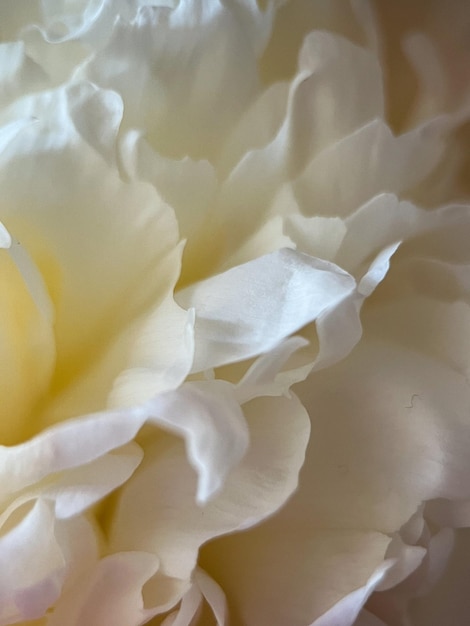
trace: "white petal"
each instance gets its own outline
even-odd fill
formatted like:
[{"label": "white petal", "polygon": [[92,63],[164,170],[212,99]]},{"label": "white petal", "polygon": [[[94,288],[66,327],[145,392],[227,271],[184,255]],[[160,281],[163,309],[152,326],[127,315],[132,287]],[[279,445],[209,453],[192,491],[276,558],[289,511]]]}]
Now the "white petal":
[{"label": "white petal", "polygon": [[390,563],[385,563],[378,568],[364,586],[350,593],[343,598],[326,613],[312,623],[311,626],[336,626],[340,624],[342,626],[353,626],[360,611],[367,599],[382,580],[390,566]]},{"label": "white petal", "polygon": [[304,379],[311,367],[310,363],[306,364],[307,370],[303,367],[282,371],[283,367],[293,354],[302,348],[308,345],[308,341],[302,337],[294,336],[285,340],[277,347],[257,359],[237,384],[236,395],[241,404],[259,396],[282,395],[288,395],[290,386]]},{"label": "white petal", "polygon": [[55,537],[53,516],[48,506],[39,500],[19,523],[0,537],[0,624],[5,625],[24,620],[39,618],[55,601],[60,593],[64,575],[64,558]]},{"label": "white petal", "polygon": [[388,537],[375,532],[369,532],[315,529],[314,525],[304,524],[302,519],[288,518],[288,505],[284,511],[256,528],[240,534],[234,534],[215,540],[201,550],[201,564],[224,589],[236,619],[235,624],[251,626],[305,626],[317,618],[330,626],[344,625],[340,619],[328,621],[321,615],[330,610],[335,617],[341,616],[345,624],[350,625],[368,596],[382,579],[392,562],[383,565],[384,554],[389,541]]},{"label": "white petal", "polygon": [[294,182],[296,196],[304,213],[308,215],[317,214],[333,216],[348,216],[370,198],[381,192],[401,193],[414,187],[430,174],[442,157],[446,145],[444,139],[451,127],[447,118],[437,118],[428,123],[396,138],[382,120],[376,119],[329,146],[311,161],[302,174]]},{"label": "white petal", "polygon": [[[254,2],[246,2],[228,7],[216,2],[203,1],[197,9],[192,3],[181,2],[172,10],[162,7],[141,7],[134,21],[119,20],[108,45],[91,59],[86,69],[87,77],[102,87],[114,90],[122,95],[125,105],[125,123],[128,127],[143,128],[161,153],[174,157],[211,158],[217,152],[224,137],[242,113],[258,89],[256,56],[270,28],[269,11],[262,13]],[[180,76],[177,81],[167,79],[176,73]]]},{"label": "white petal", "polygon": [[[4,198],[2,218],[14,237],[20,240],[40,270],[55,308],[55,328],[57,351],[56,377],[53,383],[58,404],[61,391],[74,384],[102,359],[111,342],[131,323],[155,307],[173,288],[179,274],[181,250],[178,246],[177,223],[173,212],[148,184],[123,183],[113,163],[116,157],[114,143],[120,117],[120,100],[115,94],[99,91],[91,85],[75,85],[69,89],[26,99],[21,106],[25,116],[35,115],[37,121],[24,127],[11,138],[2,153],[0,177]],[[56,407],[54,417],[44,416],[45,423],[104,408],[115,376],[132,364],[127,359],[126,350],[114,353],[114,373],[107,362],[95,376],[101,382],[89,393],[75,393],[62,415]]]},{"label": "white petal", "polygon": [[230,270],[201,282],[178,293],[176,297],[179,304],[185,308],[194,307],[196,311],[195,358],[193,372],[248,358],[274,348],[279,342],[319,316],[323,311],[333,307],[351,292],[356,285],[353,278],[335,265],[288,249],[284,249]]},{"label": "white petal", "polygon": [[247,450],[249,439],[248,431],[242,411],[237,401],[232,387],[224,381],[209,381],[203,382],[187,383],[174,392],[163,393],[148,404],[148,410],[152,416],[150,421],[171,432],[182,435],[186,440],[188,459],[198,473],[197,501],[201,504],[205,502],[221,489],[229,473],[239,462]]},{"label": "white petal", "polygon": [[0,472],[2,477],[1,498],[8,499],[13,492],[19,491],[41,480],[49,475],[86,464],[131,441],[147,418],[147,414],[140,408],[119,412],[111,412],[88,416],[84,416],[78,420],[71,420],[43,432],[34,438],[20,445],[9,447],[0,446]]},{"label": "white petal", "polygon": [[210,576],[202,569],[198,568],[195,573],[195,579],[201,590],[205,599],[211,607],[218,626],[226,626],[227,622],[227,606],[225,597],[222,590]]},{"label": "white petal", "polygon": [[140,626],[148,615],[145,610],[142,594],[142,587],[158,570],[158,560],[153,555],[135,552],[108,555],[99,561],[81,582],[81,586],[61,599],[48,621],[48,626],[61,626],[66,623],[72,626],[80,626],[84,624],[91,626],[102,626],[107,623],[116,626]]},{"label": "white petal", "polygon": [[47,84],[47,77],[45,73],[25,52],[25,48],[22,42],[17,41],[9,43],[0,43],[0,102],[2,109],[16,98],[28,93],[38,90]]},{"label": "white petal", "polygon": [[308,418],[296,398],[256,399],[244,407],[250,431],[250,448],[238,466],[230,473],[222,490],[212,501],[202,508],[195,503],[196,479],[187,461],[183,446],[177,439],[159,433],[143,442],[145,453],[143,463],[122,490],[110,533],[112,550],[139,549],[155,553],[160,558],[162,574],[187,580],[195,565],[199,546],[210,538],[255,524],[278,509],[295,489],[309,434]]}]

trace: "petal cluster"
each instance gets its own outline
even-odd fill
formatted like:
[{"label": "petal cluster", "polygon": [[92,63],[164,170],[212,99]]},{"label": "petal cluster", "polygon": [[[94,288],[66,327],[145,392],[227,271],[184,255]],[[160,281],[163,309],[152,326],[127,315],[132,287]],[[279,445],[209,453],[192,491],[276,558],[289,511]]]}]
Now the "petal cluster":
[{"label": "petal cluster", "polygon": [[283,3],[248,0],[77,0],[18,0],[1,6],[0,47],[0,626],[33,622],[41,626],[237,625],[250,626],[350,626],[430,624],[427,603],[435,587],[435,615],[442,615],[446,585],[460,575],[457,549],[467,548],[469,447],[470,215],[464,133],[470,110],[463,49],[449,35],[462,19],[457,0],[444,18],[436,1],[408,13],[404,1],[389,9],[364,0],[289,0]]}]

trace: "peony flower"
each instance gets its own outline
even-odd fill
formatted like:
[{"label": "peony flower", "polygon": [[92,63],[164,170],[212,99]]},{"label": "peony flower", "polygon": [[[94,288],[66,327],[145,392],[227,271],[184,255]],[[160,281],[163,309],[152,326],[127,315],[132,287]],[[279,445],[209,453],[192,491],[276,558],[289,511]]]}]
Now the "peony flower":
[{"label": "peony flower", "polygon": [[436,1],[413,11],[400,1],[390,8],[354,0],[293,0],[259,6],[254,0],[157,2],[138,0],[4,2],[0,32],[0,271],[1,281],[0,458],[0,625],[33,623],[39,626],[239,625],[248,626],[355,626],[444,623],[448,616],[463,625],[465,598],[456,591],[452,597],[459,608],[449,608],[446,594],[466,575],[457,551],[467,549],[469,491],[468,278],[470,221],[464,133],[469,113],[464,50],[449,34],[461,31],[462,11],[457,0],[443,17]]}]

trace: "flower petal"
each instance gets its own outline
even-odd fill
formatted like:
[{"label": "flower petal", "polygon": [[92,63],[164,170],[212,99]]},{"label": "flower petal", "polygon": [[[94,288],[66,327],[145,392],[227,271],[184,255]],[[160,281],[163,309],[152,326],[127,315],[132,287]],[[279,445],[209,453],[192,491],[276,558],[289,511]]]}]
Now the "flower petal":
[{"label": "flower petal", "polygon": [[198,371],[247,358],[272,349],[281,341],[313,320],[326,310],[333,307],[354,289],[356,283],[352,277],[335,265],[287,249],[283,249],[232,269],[187,288],[176,295],[179,304],[185,308],[194,307],[196,311],[195,359],[192,371]]},{"label": "flower petal", "polygon": [[238,463],[245,453],[248,446],[249,436],[244,417],[230,383],[214,381],[187,383],[175,391],[161,394],[148,404],[148,409],[152,416],[150,421],[171,432],[182,435],[186,441],[189,461],[198,472],[197,500],[199,504],[205,503],[222,487],[228,474]]},{"label": "flower petal", "polygon": [[278,509],[295,489],[309,433],[308,419],[301,404],[294,397],[290,399],[282,398],[266,398],[254,400],[244,407],[250,434],[250,448],[240,463],[229,475],[221,492],[202,508],[195,503],[196,479],[187,461],[183,446],[177,439],[160,433],[153,435],[147,432],[147,439],[140,442],[145,451],[144,460],[134,475],[122,489],[110,533],[112,550],[122,550],[132,546],[159,555],[162,573],[185,580],[189,577],[196,563],[198,549],[202,543],[218,535],[255,524]]}]

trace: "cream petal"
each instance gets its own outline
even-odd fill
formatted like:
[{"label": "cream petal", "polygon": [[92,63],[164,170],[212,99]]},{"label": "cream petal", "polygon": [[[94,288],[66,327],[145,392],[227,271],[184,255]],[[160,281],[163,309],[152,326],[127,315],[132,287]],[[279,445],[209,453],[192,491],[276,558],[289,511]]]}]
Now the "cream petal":
[{"label": "cream petal", "polygon": [[198,473],[197,502],[203,505],[222,488],[228,474],[240,461],[247,449],[249,441],[249,434],[241,408],[237,401],[232,387],[228,382],[215,380],[211,381],[187,383],[175,391],[163,393],[147,404],[147,409],[151,415],[150,421],[169,431],[182,436],[186,441],[188,460]]},{"label": "cream petal", "polygon": [[190,589],[183,597],[179,609],[168,616],[163,622],[161,626],[190,626],[195,623],[200,616],[203,600],[205,600],[209,606],[215,619],[217,626],[227,626],[227,608],[224,594],[220,587],[201,569],[197,568],[194,574],[194,582]]},{"label": "cream petal", "polygon": [[241,405],[259,396],[284,395],[289,396],[289,390],[292,385],[304,379],[311,367],[310,361],[307,365],[283,371],[283,367],[289,360],[291,356],[309,344],[308,340],[298,335],[287,339],[278,346],[256,360],[250,367],[236,386],[236,396]]},{"label": "cream petal", "polygon": [[103,558],[91,569],[72,592],[62,597],[48,621],[48,626],[61,626],[66,623],[72,626],[80,626],[84,624],[91,626],[103,626],[103,624],[113,624],[113,626],[139,626],[145,622],[149,615],[145,608],[142,593],[143,586],[157,571],[159,566],[158,559],[151,554],[135,552],[113,554]]},{"label": "cream petal", "polygon": [[288,100],[289,84],[284,82],[276,83],[264,90],[243,115],[228,137],[217,166],[223,175],[228,173],[244,156],[248,151],[261,148],[272,141],[281,127],[285,117]]},{"label": "cream petal", "polygon": [[[186,245],[191,245],[192,239],[196,236],[206,220],[213,205],[218,186],[215,169],[207,160],[195,161],[187,157],[180,160],[165,157],[154,150],[139,131],[129,131],[123,137],[120,148],[120,157],[125,172],[131,179],[144,180],[150,182],[173,208],[177,216],[179,229],[181,236],[189,239]],[[193,263],[198,263],[196,258]]]},{"label": "cream petal", "polygon": [[310,626],[353,626],[356,622],[356,618],[367,599],[381,581],[390,566],[389,562],[384,564],[378,568],[363,587],[357,589],[345,596],[327,612],[313,622]]},{"label": "cream petal", "polygon": [[383,620],[390,626],[400,626],[405,623],[415,624],[412,614],[413,605],[420,604],[420,597],[428,597],[433,590],[445,571],[454,545],[454,533],[449,529],[440,529],[433,536],[423,537],[419,540],[426,546],[424,559],[418,568],[398,585],[384,590],[379,588],[379,593],[372,594],[367,605],[368,610]]},{"label": "cream petal", "polygon": [[380,194],[367,202],[345,220],[346,232],[335,261],[354,275],[364,270],[370,256],[375,255],[382,249],[398,241],[411,242],[405,247],[408,259],[410,255],[418,257],[432,257],[440,260],[461,263],[470,261],[466,246],[462,245],[470,226],[470,214],[468,206],[448,206],[431,211],[421,209],[406,201],[400,201],[392,194]]},{"label": "cream petal", "polygon": [[40,273],[25,249],[2,227],[2,247],[0,251],[1,296],[0,305],[0,343],[3,364],[0,369],[0,395],[2,399],[0,411],[0,439],[3,444],[14,444],[27,438],[34,429],[34,420],[30,417],[31,413],[47,391],[54,370],[55,358],[55,347],[53,327],[53,313],[50,300]]},{"label": "cream petal", "polygon": [[196,563],[197,553],[201,544],[215,536],[255,524],[278,509],[295,490],[298,473],[304,459],[304,452],[309,434],[308,417],[295,397],[289,398],[263,398],[252,401],[244,407],[250,434],[250,447],[240,463],[229,475],[221,492],[205,506],[198,506],[195,501],[196,479],[187,461],[183,446],[176,439],[158,434],[142,443],[145,453],[143,462],[134,475],[122,489],[110,533],[112,550],[140,549],[154,553],[161,559],[161,572],[187,581]]},{"label": "cream petal", "polygon": [[182,383],[191,370],[194,353],[194,327],[195,319],[194,310],[185,311],[178,306],[171,293],[162,303],[143,320],[131,334],[130,343],[131,347],[127,368],[120,372],[115,381],[107,404],[113,407],[131,406],[145,401],[159,393],[175,389]]},{"label": "cream petal", "polygon": [[85,516],[75,516],[67,519],[55,520],[55,536],[60,547],[66,564],[66,573],[62,593],[68,593],[68,589],[73,589],[75,584],[94,566],[98,559],[100,546],[99,544],[100,536],[95,523]]},{"label": "cream petal", "polygon": [[[256,528],[237,535],[231,535],[214,541],[203,548],[201,555],[201,564],[223,587],[227,595],[233,626],[285,626],[305,626],[313,621],[330,626],[342,624],[351,624],[365,600],[384,576],[391,563],[382,564],[389,538],[373,531],[316,530],[300,520],[284,524],[275,517]],[[330,615],[320,617],[333,606]]]},{"label": "cream petal", "polygon": [[39,480],[36,484],[13,497],[10,503],[4,503],[5,508],[0,516],[0,523],[8,518],[24,504],[40,498],[54,503],[54,514],[57,519],[67,519],[82,513],[87,509],[101,500],[112,491],[125,482],[132,474],[142,459],[142,450],[135,444],[131,443],[112,454],[108,454],[80,467],[71,469],[55,475],[48,475],[45,480]]},{"label": "cream petal", "polygon": [[330,261],[334,262],[337,254],[342,245],[343,240],[347,231],[347,227],[344,221],[337,217],[330,218],[317,216],[311,217],[306,217],[300,214],[291,214],[286,216],[284,227],[286,233],[295,243],[297,249],[301,252]]},{"label": "cream petal", "polygon": [[[101,86],[122,94],[125,105],[125,122],[128,127],[144,128],[160,152],[170,156],[200,158],[213,158],[228,131],[238,119],[259,88],[256,67],[256,54],[270,28],[269,11],[261,13],[255,2],[242,2],[227,8],[218,2],[203,1],[197,6],[191,2],[181,2],[172,10],[162,7],[141,7],[134,21],[119,20],[108,45],[92,59],[85,70],[87,78]],[[168,80],[178,70],[179,81]],[[185,114],[190,109],[191,117]]]},{"label": "cream petal", "polygon": [[[75,379],[99,357],[112,337],[149,307],[155,307],[173,287],[178,275],[181,252],[174,213],[148,185],[122,182],[113,167],[107,165],[93,147],[97,147],[112,163],[120,100],[92,86],[83,85],[24,101],[24,115],[34,114],[41,119],[26,126],[12,138],[2,155],[1,181],[3,190],[2,218],[15,237],[21,240],[41,271],[56,310],[57,379],[53,384],[57,394]],[[105,120],[107,110],[110,124],[100,134],[96,133],[95,117]],[[86,407],[85,411],[103,408],[113,380],[108,388],[104,388],[100,406]],[[59,418],[80,414],[83,407],[77,406],[74,411]],[[94,145],[89,145],[79,138],[84,138]],[[64,208],[68,209],[64,222]]]},{"label": "cream petal", "polygon": [[[445,140],[451,129],[450,121],[445,117],[435,119],[402,135],[394,136],[391,130],[380,118],[363,125],[348,136],[342,135],[337,142],[331,144],[311,161],[299,177],[293,183],[297,200],[303,212],[307,215],[347,216],[353,212],[370,198],[382,192],[402,193],[411,190],[430,174],[443,157],[446,145]],[[411,161],[415,166],[409,167]]]},{"label": "cream petal", "polygon": [[[232,255],[227,255],[219,269],[218,274],[238,265],[241,265],[265,255],[281,250],[283,248],[295,249],[296,247],[292,239],[285,234],[284,229],[283,220],[280,215],[268,220],[239,246]],[[321,258],[324,258],[320,255],[315,255]]]},{"label": "cream petal", "polygon": [[415,233],[424,228],[427,220],[428,229],[432,227],[434,214],[428,214],[408,202],[400,202],[394,194],[384,193],[374,197],[351,214],[345,221],[346,231],[335,261],[348,268],[354,273],[360,270],[369,257],[394,242],[412,237]]},{"label": "cream petal", "polygon": [[2,108],[7,106],[15,99],[25,94],[44,88],[47,84],[47,76],[43,70],[26,54],[23,42],[0,43],[0,104]]},{"label": "cream petal", "polygon": [[61,474],[56,480],[49,478],[47,485],[40,485],[37,490],[37,495],[49,500],[53,500],[55,504],[55,514],[58,519],[69,518],[81,513],[92,505],[100,501],[113,490],[125,482],[132,474],[142,459],[142,452],[136,444],[129,444],[114,453],[106,455],[88,464]]},{"label": "cream petal", "polygon": [[245,359],[273,348],[282,340],[319,316],[322,312],[333,307],[354,290],[355,282],[352,277],[333,264],[288,249],[284,249],[232,269],[187,288],[177,294],[176,301],[185,308],[194,307],[196,311],[194,372],[224,364]]},{"label": "cream petal", "polygon": [[38,501],[19,523],[0,537],[0,624],[5,625],[24,620],[39,618],[56,600],[60,593],[64,576],[64,559],[54,532],[54,522],[51,510],[45,503]]},{"label": "cream petal", "polygon": [[134,15],[138,4],[133,0],[90,0],[75,2],[71,2],[67,0],[42,0],[42,12],[47,31],[47,40],[52,43],[58,43],[72,39],[80,39],[96,48],[105,41],[116,19],[117,15],[121,14],[127,17]]},{"label": "cream petal", "polygon": [[392,533],[408,520],[422,500],[437,497],[461,498],[469,496],[464,479],[467,462],[465,450],[468,437],[466,418],[469,400],[466,380],[452,368],[434,357],[418,353],[411,347],[384,340],[387,326],[382,318],[374,339],[367,335],[345,361],[326,371],[316,372],[297,390],[311,415],[315,434],[303,472],[305,483],[316,496],[311,502],[302,502],[302,489],[291,503],[292,512],[323,526],[340,525],[346,527],[372,527]]},{"label": "cream petal", "polygon": [[197,567],[195,574],[195,579],[205,599],[211,608],[216,620],[217,626],[225,626],[228,624],[227,607],[225,596],[221,588],[216,583],[205,571]]},{"label": "cream petal", "polygon": [[178,610],[172,613],[162,622],[161,626],[191,626],[200,613],[201,606],[203,601],[202,595],[197,585],[193,584],[190,589],[186,592],[181,601],[181,604]]},{"label": "cream petal", "polygon": [[[277,189],[290,178],[298,176],[317,153],[378,116],[382,116],[383,103],[380,70],[374,55],[341,38],[328,33],[315,32],[306,37],[300,57],[300,69],[290,87],[286,117],[282,126],[273,140],[266,147],[248,152],[233,171],[224,186],[223,210],[239,229],[254,222],[253,206],[259,207],[258,220],[262,216]],[[243,202],[240,202],[240,189],[243,189]],[[359,85],[367,85],[367,90],[362,90]]]},{"label": "cream petal", "polygon": [[393,538],[388,547],[385,558],[394,561],[394,565],[388,569],[385,575],[380,582],[375,588],[378,592],[393,588],[404,580],[418,568],[426,557],[426,548],[419,546],[412,546],[405,544],[398,533]]},{"label": "cream petal", "polygon": [[11,494],[32,485],[50,475],[86,464],[131,441],[147,418],[148,414],[140,407],[123,411],[108,412],[82,417],[78,420],[70,420],[43,432],[25,443],[10,447],[0,446],[0,466],[2,479],[1,500],[9,499]]},{"label": "cream petal", "polygon": [[373,293],[377,286],[385,277],[390,267],[390,259],[398,248],[399,244],[395,243],[383,249],[372,262],[359,282],[356,292],[348,295],[336,306],[321,313],[316,322],[316,327],[319,345],[318,353],[313,362],[313,370],[321,369],[331,365],[348,355],[361,338],[362,334],[362,326],[360,318],[360,311],[365,299]]}]

